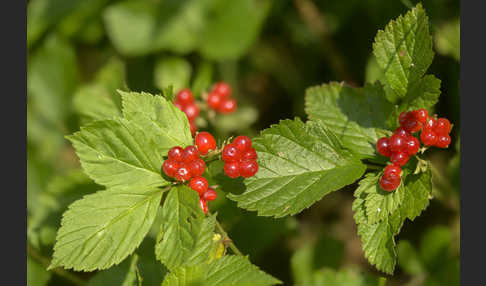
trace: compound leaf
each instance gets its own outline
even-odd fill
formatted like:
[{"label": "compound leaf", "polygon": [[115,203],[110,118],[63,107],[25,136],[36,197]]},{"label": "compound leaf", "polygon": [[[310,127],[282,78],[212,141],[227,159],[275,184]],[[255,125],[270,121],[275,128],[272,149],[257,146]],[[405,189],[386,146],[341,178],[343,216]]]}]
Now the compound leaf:
[{"label": "compound leaf", "polygon": [[257,210],[259,215],[281,217],[295,214],[310,206],[325,195],[352,183],[363,175],[366,167],[350,153],[343,149],[334,134],[315,122],[304,123],[298,118],[294,120],[283,120],[278,124],[272,126],[262,132],[260,137],[254,139],[254,147],[258,154],[259,172],[253,177],[245,180],[246,191],[240,195],[228,194],[229,198],[237,202],[239,207],[249,210]]},{"label": "compound leaf", "polygon": [[61,266],[67,269],[90,271],[97,269],[105,269],[119,263],[134,251],[142,241],[149,230],[156,215],[163,191],[157,188],[149,188],[125,189],[121,188],[104,190],[86,196],[70,205],[68,209],[63,215],[61,226],[58,232],[54,249],[53,260],[48,269]]},{"label": "compound leaf", "polygon": [[199,205],[199,198],[197,193],[187,187],[180,186],[171,190],[166,198],[162,212],[162,223],[156,246],[156,257],[171,271],[183,265],[191,266],[203,262],[207,260],[213,245],[213,232],[216,222],[215,217],[211,216],[205,217]]}]

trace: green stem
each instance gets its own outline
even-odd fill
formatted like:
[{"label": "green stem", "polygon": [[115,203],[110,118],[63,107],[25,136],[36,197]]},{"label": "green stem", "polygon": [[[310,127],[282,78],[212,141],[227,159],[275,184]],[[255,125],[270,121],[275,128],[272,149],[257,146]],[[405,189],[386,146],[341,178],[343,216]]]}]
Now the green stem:
[{"label": "green stem", "polygon": [[218,221],[216,221],[216,226],[218,230],[218,231],[222,233],[224,237],[224,241],[229,241],[229,245],[228,245],[231,250],[232,250],[234,254],[238,255],[243,256],[243,255],[239,249],[235,246],[233,242],[229,237],[228,235],[224,230]]},{"label": "green stem", "polygon": [[[60,267],[56,267],[58,268],[54,268],[51,270],[60,276],[65,278],[70,281],[74,284],[80,286],[85,285],[85,281],[76,276]],[[40,263],[46,268],[50,265],[50,259],[42,256],[40,253],[29,244],[27,244],[27,254],[34,259]]]}]

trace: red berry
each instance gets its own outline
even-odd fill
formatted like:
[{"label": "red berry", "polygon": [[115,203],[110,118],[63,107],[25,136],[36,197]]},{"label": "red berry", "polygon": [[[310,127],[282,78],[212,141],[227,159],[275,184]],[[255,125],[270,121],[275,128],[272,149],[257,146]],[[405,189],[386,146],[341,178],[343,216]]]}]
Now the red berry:
[{"label": "red berry", "polygon": [[395,130],[394,134],[407,138],[410,134],[410,133],[406,131],[403,127],[399,127]]},{"label": "red berry", "polygon": [[183,105],[185,105],[194,102],[194,98],[192,93],[190,89],[189,89],[186,88],[179,91],[175,98],[175,101]]},{"label": "red berry", "polygon": [[223,148],[222,155],[222,160],[226,162],[232,162],[240,160],[240,153],[239,151],[234,144],[228,144]]},{"label": "red berry", "polygon": [[407,137],[401,136],[397,134],[393,134],[390,138],[389,141],[390,145],[390,149],[392,152],[396,152],[404,150],[406,146]]},{"label": "red berry", "polygon": [[450,131],[451,127],[451,125],[448,119],[444,118],[439,118],[435,127],[434,130],[437,135],[448,135]]},{"label": "red berry", "polygon": [[385,175],[385,174],[381,177],[379,183],[381,188],[386,191],[392,191],[396,189],[397,189],[400,184],[401,180],[401,178],[400,176],[393,173],[388,174],[390,175]]},{"label": "red berry", "polygon": [[204,177],[198,176],[192,178],[189,183],[189,187],[194,190],[197,191],[200,196],[202,196],[208,189],[208,182]]},{"label": "red berry", "polygon": [[206,166],[205,162],[201,158],[197,158],[189,163],[189,165],[190,171],[193,176],[200,176],[204,173]]},{"label": "red berry", "polygon": [[438,138],[437,134],[433,131],[424,129],[421,133],[420,136],[420,138],[423,144],[427,146],[432,146],[436,144],[438,139]]},{"label": "red berry", "polygon": [[255,149],[251,148],[251,149],[245,152],[241,155],[241,159],[244,160],[256,160],[258,157],[256,152]]},{"label": "red berry", "polygon": [[200,206],[204,213],[207,214],[208,210],[207,203],[207,201],[201,198],[200,197],[199,204],[200,202]]},{"label": "red berry", "polygon": [[175,101],[177,102],[174,102],[174,105],[179,109],[182,111],[184,106],[184,105],[179,102]]},{"label": "red berry", "polygon": [[400,166],[392,164],[391,165],[387,165],[384,170],[384,174],[387,175],[394,173],[396,175],[400,176],[402,170],[401,170]]},{"label": "red berry", "polygon": [[204,193],[202,198],[207,201],[212,201],[216,199],[217,198],[217,194],[215,190],[211,188],[208,188],[206,192]]},{"label": "red berry", "polygon": [[400,113],[399,118],[399,124],[401,125],[405,124],[405,123],[407,120],[407,113],[404,111]]},{"label": "red berry", "polygon": [[176,175],[175,173],[175,178],[179,181],[183,182],[188,180],[191,178],[191,174],[189,166],[187,164],[183,163],[184,164],[181,164],[177,170]]},{"label": "red berry", "polygon": [[426,122],[423,127],[424,131],[427,130],[431,130],[431,131],[435,129],[435,127],[437,124],[437,120],[433,118],[428,118]]},{"label": "red berry", "polygon": [[391,154],[389,138],[385,137],[382,137],[377,141],[376,146],[378,153],[386,157],[389,157]]},{"label": "red berry", "polygon": [[201,154],[205,155],[210,151],[208,150],[212,150],[216,148],[216,142],[214,137],[208,132],[201,132],[196,135],[195,140],[195,144],[197,148]]},{"label": "red berry", "polygon": [[236,101],[234,99],[228,98],[227,99],[223,99],[218,109],[219,112],[224,113],[230,113],[234,111],[236,109],[237,105]]},{"label": "red berry", "polygon": [[425,109],[419,109],[415,111],[415,117],[420,123],[425,124],[428,118],[428,111]]},{"label": "red berry", "polygon": [[191,145],[189,146],[187,146],[184,150],[184,157],[183,161],[188,163],[197,159],[198,157],[199,159],[199,152],[197,148],[195,146]]},{"label": "red berry", "polygon": [[236,178],[241,175],[240,174],[239,162],[236,161],[232,162],[225,162],[224,169],[225,174],[229,177],[232,178]]},{"label": "red berry", "polygon": [[250,138],[249,137],[240,135],[241,136],[237,136],[233,141],[232,144],[234,144],[237,149],[241,152],[243,152],[249,150],[252,146],[252,142]]},{"label": "red berry", "polygon": [[242,177],[247,178],[255,175],[258,171],[258,165],[256,161],[254,160],[243,160],[245,161],[241,161],[239,165],[240,174]]},{"label": "red berry", "polygon": [[212,109],[217,110],[219,107],[222,101],[222,96],[218,93],[214,92],[210,92],[207,98],[207,103]]},{"label": "red berry", "polygon": [[225,82],[219,82],[215,84],[212,91],[217,93],[221,95],[223,99],[224,98],[227,97],[231,95],[231,87]]},{"label": "red berry", "polygon": [[401,126],[407,131],[407,132],[412,133],[419,131],[422,127],[424,125],[417,120],[413,118],[407,120],[404,125]]},{"label": "red berry", "polygon": [[390,161],[394,164],[399,166],[403,166],[404,165],[408,162],[409,158],[409,156],[407,153],[398,151],[400,152],[393,152],[390,157]]},{"label": "red berry", "polygon": [[196,104],[192,103],[193,104],[188,104],[184,106],[183,111],[186,115],[189,120],[193,120],[194,119],[199,115],[200,111],[199,107]]},{"label": "red berry", "polygon": [[419,150],[420,146],[420,142],[419,141],[416,137],[412,136],[409,136],[407,141],[406,144],[406,151],[408,155],[412,155],[416,154]]},{"label": "red berry", "polygon": [[195,123],[194,124],[194,120],[189,120],[191,135],[194,136],[196,131],[197,131],[197,127]]},{"label": "red berry", "polygon": [[447,148],[449,145],[451,141],[451,137],[448,135],[439,135],[436,143],[435,146],[441,148]]},{"label": "red berry", "polygon": [[176,162],[181,162],[183,159],[183,150],[181,147],[177,146],[173,147],[168,151],[168,159],[178,161]]},{"label": "red berry", "polygon": [[165,160],[162,166],[162,168],[165,174],[170,177],[174,177],[179,167],[179,165],[175,160],[169,159],[167,160]]}]

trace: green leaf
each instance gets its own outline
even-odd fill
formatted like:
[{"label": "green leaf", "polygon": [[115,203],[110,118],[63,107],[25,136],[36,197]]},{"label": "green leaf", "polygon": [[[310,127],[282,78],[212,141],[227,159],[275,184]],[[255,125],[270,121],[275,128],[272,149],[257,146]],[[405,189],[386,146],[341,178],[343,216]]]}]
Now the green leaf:
[{"label": "green leaf", "polygon": [[217,0],[212,3],[211,17],[209,17],[201,38],[202,40],[200,51],[203,56],[209,59],[216,60],[233,60],[237,59],[245,53],[256,40],[271,7],[271,1],[267,0],[260,1],[250,0],[235,0],[231,1]]},{"label": "green leaf", "polygon": [[156,215],[163,191],[159,189],[146,187],[134,189],[110,189],[100,191],[94,194],[88,195],[70,205],[68,210],[64,213],[60,228],[57,235],[52,262],[48,269],[61,266],[67,269],[90,271],[97,269],[106,269],[119,263],[135,250],[148,232]]},{"label": "green leaf", "polygon": [[192,90],[195,96],[197,97],[201,97],[201,93],[208,89],[212,83],[213,71],[213,65],[208,61],[202,61],[199,66],[192,85]]},{"label": "green leaf", "polygon": [[51,272],[46,271],[44,266],[38,263],[29,256],[27,256],[27,286],[42,286],[46,285],[49,280],[51,276]]},{"label": "green leaf", "polygon": [[188,88],[191,75],[192,71],[192,67],[188,61],[181,57],[166,57],[160,58],[157,62],[155,66],[154,77],[155,86],[162,90],[167,86],[172,85],[175,91],[179,91],[183,88]]},{"label": "green leaf", "polygon": [[121,116],[121,111],[113,100],[109,90],[105,86],[98,84],[90,84],[79,87],[74,96],[73,101],[73,108],[83,117],[85,121],[89,122],[89,121],[105,119]]},{"label": "green leaf", "polygon": [[98,273],[92,278],[88,282],[87,286],[141,286],[142,282],[137,265],[139,257],[135,253],[131,258],[126,260],[119,265],[110,268],[110,269],[102,271]]},{"label": "green leaf", "polygon": [[[193,140],[190,132],[189,123],[186,115],[173,104],[161,96],[154,96],[148,93],[125,92],[119,91],[122,97],[123,107],[123,113],[126,118],[131,121],[142,127],[144,131],[151,139],[156,144],[151,148],[165,156],[170,148],[177,145],[183,147],[193,144]],[[158,167],[159,169],[162,163],[162,161]]]},{"label": "green leaf", "polygon": [[366,273],[362,273],[357,269],[351,266],[351,268],[339,270],[337,271],[331,268],[327,268],[317,271],[312,275],[313,283],[307,285],[320,286],[340,286],[344,285],[349,286],[375,286],[384,285],[379,282],[385,278],[379,279],[379,278]]},{"label": "green leaf", "polygon": [[419,4],[404,16],[400,16],[395,20],[390,21],[384,30],[379,30],[375,38],[373,46],[373,51],[381,68],[384,70],[385,77],[389,86],[391,87],[398,97],[404,97],[411,85],[420,80],[432,62],[434,55],[432,48],[432,38],[429,32],[428,19],[421,4]]},{"label": "green leaf", "polygon": [[460,60],[460,19],[456,18],[443,24],[438,28],[434,34],[435,45],[437,52],[443,55],[447,55],[451,56],[459,62]]},{"label": "green leaf", "polygon": [[196,192],[185,186],[173,188],[169,193],[165,201],[162,213],[162,218],[163,222],[157,239],[156,250],[156,256],[168,269],[172,271],[181,266],[185,265],[190,266],[198,264],[207,260],[213,245],[213,233],[216,221],[214,216],[205,217],[199,205],[199,197]]},{"label": "green leaf", "polygon": [[[426,75],[421,79],[417,82],[411,85],[407,93],[406,97],[396,103],[400,104],[395,117],[396,119],[399,113],[399,112],[413,110],[423,108],[430,110],[438,101],[441,91],[440,92],[441,81],[432,75]],[[396,126],[398,123],[396,120]]]},{"label": "green leaf", "polygon": [[[392,193],[387,194],[377,189],[377,185],[381,174],[368,174],[365,179],[360,181],[360,185],[355,192],[355,200],[352,208],[355,213],[354,218],[358,226],[358,233],[361,238],[364,252],[367,259],[379,270],[389,274],[393,273],[396,263],[397,252],[394,238],[399,232],[406,219],[413,220],[428,206],[432,189],[430,167],[425,172],[414,174],[410,174],[411,170],[404,170],[402,177],[402,185]],[[378,207],[383,210],[378,212]],[[388,215],[381,213],[385,211]]]},{"label": "green leaf", "polygon": [[378,82],[373,85],[368,84],[363,88],[353,88],[342,83],[332,82],[318,86],[311,87],[306,90],[305,105],[305,109],[310,119],[318,122],[334,133],[341,140],[344,147],[359,155],[361,158],[372,157],[376,156],[375,146],[377,139],[384,135],[384,129],[388,127],[386,124],[387,119],[393,114],[394,108],[392,104],[386,100],[384,91],[382,87]]},{"label": "green leaf", "polygon": [[249,210],[257,210],[259,215],[281,217],[288,215],[293,215],[307,208],[327,194],[352,183],[363,175],[366,167],[348,152],[342,149],[339,142],[333,133],[316,123],[312,122],[303,123],[299,118],[292,120],[283,120],[278,124],[270,127],[262,132],[260,137],[254,138],[253,145],[258,154],[259,172],[253,177],[245,180],[246,191],[241,195],[229,194],[229,198],[237,202],[239,207]]},{"label": "green leaf", "polygon": [[206,20],[204,14],[207,6],[206,1],[182,1],[170,2],[166,1],[160,2],[144,0],[128,0],[111,5],[105,10],[104,15],[105,27],[109,38],[117,50],[124,55],[131,56],[139,56],[155,52],[164,49],[171,50],[180,53],[186,53],[192,51],[198,44],[204,24]]},{"label": "green leaf", "polygon": [[404,240],[399,242],[397,250],[398,250],[398,264],[407,274],[412,275],[418,275],[423,274],[426,270],[424,267],[416,250],[409,241]]},{"label": "green leaf", "polygon": [[57,127],[65,120],[68,115],[71,97],[78,82],[78,75],[76,58],[76,54],[73,46],[61,38],[55,35],[51,35],[45,39],[42,46],[30,55],[27,67],[27,82],[28,104],[32,106],[41,117]]},{"label": "green leaf", "polygon": [[162,154],[158,151],[157,142],[153,142],[147,133],[147,129],[123,118],[115,118],[99,121],[95,121],[86,126],[80,128],[81,130],[67,137],[72,143],[80,160],[84,170],[96,183],[110,187],[125,187],[137,185],[150,186],[161,186],[169,184],[161,175],[160,170],[163,160]]},{"label": "green leaf", "polygon": [[194,285],[217,286],[251,286],[249,285],[262,286],[280,284],[283,282],[265,273],[251,263],[247,257],[231,255],[227,255],[208,264],[201,264],[197,266],[180,268],[166,276],[162,286],[175,286]]}]

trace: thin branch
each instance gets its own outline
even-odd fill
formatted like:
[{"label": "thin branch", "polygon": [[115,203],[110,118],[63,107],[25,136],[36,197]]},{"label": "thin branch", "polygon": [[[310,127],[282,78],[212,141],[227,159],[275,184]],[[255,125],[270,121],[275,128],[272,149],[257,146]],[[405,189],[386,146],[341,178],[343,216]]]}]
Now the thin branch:
[{"label": "thin branch", "polygon": [[221,232],[223,235],[223,241],[228,244],[229,248],[232,250],[234,254],[242,256],[244,255],[241,252],[235,245],[228,235],[222,227],[218,221],[216,221],[216,227],[220,233]]}]

